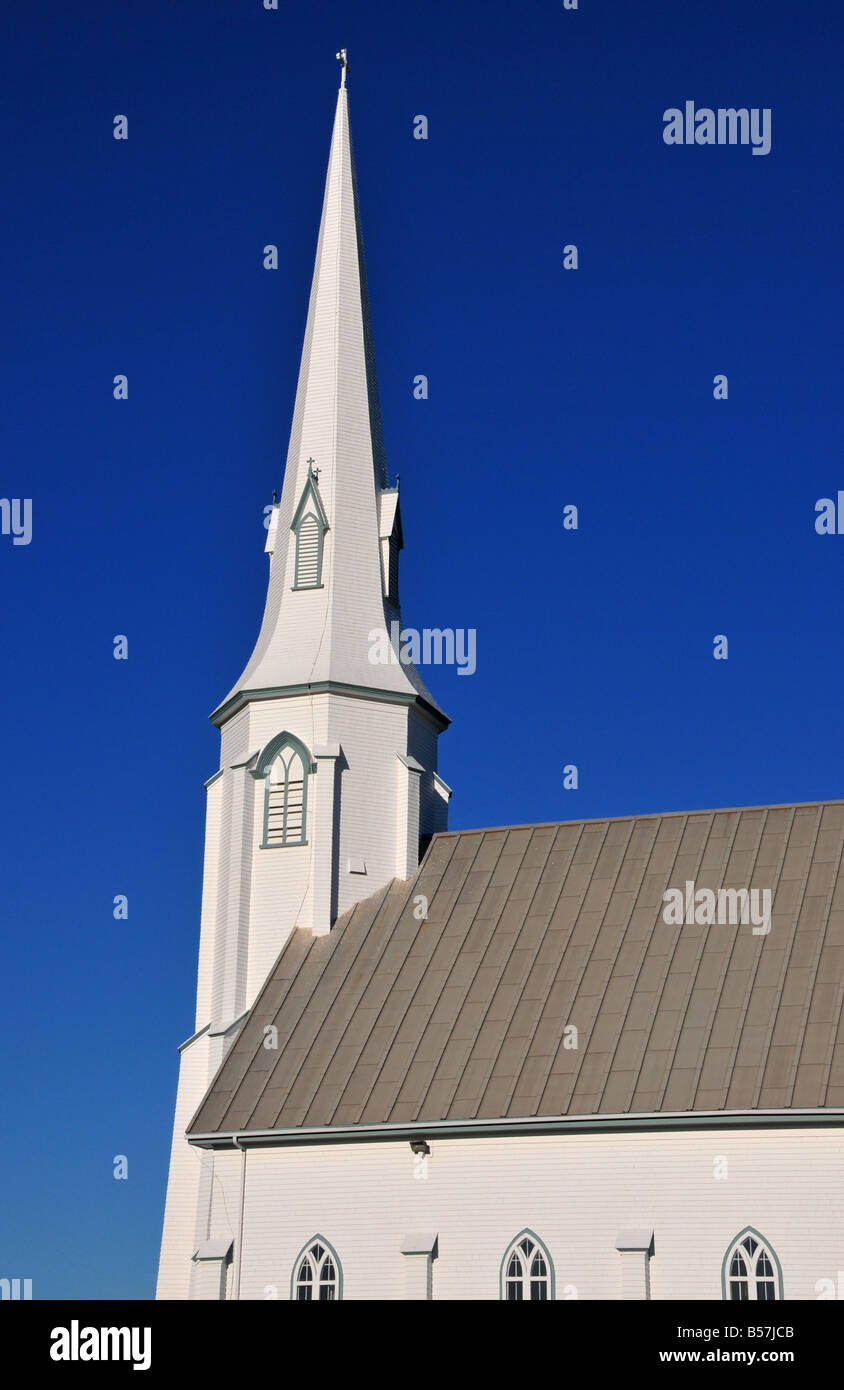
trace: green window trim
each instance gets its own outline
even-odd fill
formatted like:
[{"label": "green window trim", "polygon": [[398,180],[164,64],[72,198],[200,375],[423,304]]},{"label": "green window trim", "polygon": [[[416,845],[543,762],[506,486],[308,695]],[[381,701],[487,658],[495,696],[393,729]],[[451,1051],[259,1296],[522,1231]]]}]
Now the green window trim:
[{"label": "green window trim", "polygon": [[[776,1252],[769,1241],[757,1229],[746,1225],[731,1241],[724,1255],[721,1272],[722,1300],[731,1301],[730,1278],[730,1268],[731,1257],[738,1251],[741,1244],[747,1237],[752,1237],[760,1248],[768,1254],[773,1262],[775,1292],[773,1301],[782,1301],[784,1297],[782,1268]],[[754,1250],[753,1255],[753,1270],[747,1270],[747,1283],[752,1279],[755,1285],[760,1276],[756,1272],[758,1257]],[[734,1300],[738,1301],[755,1301],[753,1300]]]},{"label": "green window trim", "polygon": [[294,580],[292,587],[293,591],[323,588],[322,579],[322,569],[324,546],[324,530],[318,518],[312,511],[308,511],[301,517],[295,532],[296,538]]},{"label": "green window trim", "polygon": [[[509,1242],[501,1261],[499,1276],[499,1296],[501,1301],[507,1301],[507,1279],[508,1265],[523,1240],[529,1240],[534,1248],[532,1259],[537,1253],[543,1258],[548,1271],[542,1278],[547,1281],[548,1301],[555,1301],[555,1267],[547,1247],[534,1231],[525,1228]],[[530,1283],[530,1273],[526,1277]]]},{"label": "green window trim", "polygon": [[316,478],[311,470],[291,523],[291,529],[296,536],[293,591],[323,588],[322,573],[325,534],[328,529],[327,519],[319,496]]},{"label": "green window trim", "polygon": [[292,1267],[290,1286],[290,1295],[291,1301],[297,1301],[297,1280],[302,1263],[316,1245],[321,1245],[333,1263],[335,1273],[336,1299],[331,1301],[341,1301],[343,1296],[343,1272],[341,1263],[333,1246],[321,1234],[315,1234],[302,1248],[297,1255]]},{"label": "green window trim", "polygon": [[[309,776],[316,769],[304,744],[292,734],[284,731],[271,740],[259,756],[251,777],[264,780],[264,805],[261,849],[302,847],[307,845],[307,797]],[[273,782],[273,771],[280,758],[285,776]],[[301,796],[298,792],[299,779],[290,776],[297,768],[297,761],[301,768]],[[283,758],[285,750],[290,750],[288,759]]]}]

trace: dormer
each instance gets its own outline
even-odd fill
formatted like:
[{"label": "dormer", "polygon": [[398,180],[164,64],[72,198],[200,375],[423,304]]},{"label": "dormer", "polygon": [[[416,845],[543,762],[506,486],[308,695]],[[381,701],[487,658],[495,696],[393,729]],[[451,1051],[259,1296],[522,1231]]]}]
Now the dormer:
[{"label": "dormer", "polygon": [[399,501],[399,485],[393,488],[381,489],[378,494],[379,518],[379,539],[381,555],[382,587],[385,600],[399,608],[399,584],[398,580],[399,564],[398,555],[403,546],[403,539]]},{"label": "dormer", "polygon": [[322,588],[322,570],[324,539],[328,526],[327,519],[319,495],[317,475],[309,465],[308,477],[290,527],[296,538],[295,549],[293,590]]}]

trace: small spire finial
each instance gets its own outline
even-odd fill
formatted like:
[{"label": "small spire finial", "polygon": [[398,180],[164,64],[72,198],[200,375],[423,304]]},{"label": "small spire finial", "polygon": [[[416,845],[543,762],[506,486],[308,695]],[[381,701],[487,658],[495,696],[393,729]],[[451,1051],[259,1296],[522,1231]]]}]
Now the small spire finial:
[{"label": "small spire finial", "polygon": [[341,64],[341,88],[345,88],[346,82],[346,73],[350,70],[347,58],[347,51],[344,47],[335,55],[337,59]]}]

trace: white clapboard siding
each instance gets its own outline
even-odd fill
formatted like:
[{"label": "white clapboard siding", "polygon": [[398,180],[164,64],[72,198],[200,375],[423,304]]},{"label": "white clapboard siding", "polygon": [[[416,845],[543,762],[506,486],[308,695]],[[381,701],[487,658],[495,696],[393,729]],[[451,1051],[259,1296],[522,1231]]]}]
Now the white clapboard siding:
[{"label": "white clapboard siding", "polygon": [[[623,1298],[622,1256],[616,1248],[620,1232],[634,1228],[654,1232],[649,1286],[652,1300],[722,1300],[722,1262],[734,1239],[748,1226],[761,1233],[781,1264],[785,1301],[829,1298],[844,1265],[844,1240],[839,1219],[842,1129],[763,1129],[622,1133],[442,1140],[429,1134],[431,1153],[421,1168],[406,1142],[302,1145],[247,1151],[240,1297],[245,1300],[289,1299],[296,1256],[317,1235],[334,1247],[342,1270],[344,1300],[403,1300],[407,1257],[400,1253],[405,1234],[422,1231],[438,1234],[438,1249],[432,1272],[434,1300],[499,1300],[502,1258],[513,1240],[527,1229],[541,1240],[553,1263],[556,1301],[611,1300]],[[241,1154],[215,1154],[216,1164],[238,1171]],[[228,1231],[221,1206],[220,1231]]]}]

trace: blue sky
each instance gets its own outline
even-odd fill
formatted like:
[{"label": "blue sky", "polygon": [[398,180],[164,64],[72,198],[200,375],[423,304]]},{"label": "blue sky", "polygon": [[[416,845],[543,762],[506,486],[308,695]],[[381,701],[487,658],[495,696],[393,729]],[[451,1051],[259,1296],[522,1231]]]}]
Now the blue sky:
[{"label": "blue sky", "polygon": [[[32,543],[1,536],[4,758],[0,826],[4,896],[0,1276],[33,1278],[35,1297],[149,1297],[154,1292],[179,1044],[192,1031],[206,779],[217,769],[218,735],[206,718],[242,670],[260,624],[266,581],[262,509],[282,480],[337,83],[336,49],[345,44],[388,462],[402,477],[404,622],[477,629],[478,671],[469,679],[436,667],[422,674],[455,723],[441,741],[441,772],[454,788],[453,827],[844,797],[841,612],[844,537],[815,534],[815,501],[842,488],[840,83],[842,34],[837,4],[720,0],[704,5],[583,0],[575,13],[560,3],[325,3],[266,12],[258,0],[87,2],[83,14],[48,0],[5,15],[0,101],[6,155],[1,494],[33,500]],[[684,104],[772,108],[772,151],[664,145],[662,112]],[[279,244],[280,270],[262,269],[264,244]],[[112,399],[114,374],[128,374],[129,400]],[[129,141],[111,138],[115,114],[128,115]],[[114,1154],[128,1156],[129,1181],[112,1179]],[[128,635],[129,660],[112,659],[114,634]],[[563,766],[578,765],[580,789],[563,790]],[[578,505],[579,531],[562,530],[565,505]],[[128,921],[113,920],[114,895],[129,895]],[[714,635],[729,637],[729,660],[713,660]],[[413,400],[412,379],[429,376],[429,400]],[[574,243],[581,267],[564,271],[562,246]],[[412,139],[415,115],[429,117],[429,140]],[[712,399],[717,373],[729,377],[729,400]]]}]

